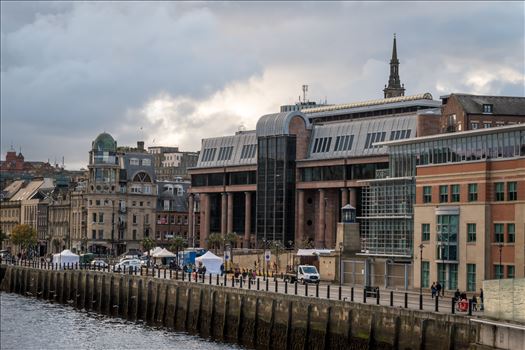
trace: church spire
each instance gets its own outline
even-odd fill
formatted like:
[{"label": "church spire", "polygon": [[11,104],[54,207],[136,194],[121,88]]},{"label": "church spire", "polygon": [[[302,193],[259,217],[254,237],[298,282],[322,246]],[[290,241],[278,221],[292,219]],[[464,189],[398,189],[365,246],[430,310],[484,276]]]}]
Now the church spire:
[{"label": "church spire", "polygon": [[399,61],[397,57],[396,35],[394,32],[392,55],[390,62],[390,74],[388,84],[383,91],[384,93],[384,98],[403,96],[405,91],[404,84],[402,85],[400,81],[399,72]]}]

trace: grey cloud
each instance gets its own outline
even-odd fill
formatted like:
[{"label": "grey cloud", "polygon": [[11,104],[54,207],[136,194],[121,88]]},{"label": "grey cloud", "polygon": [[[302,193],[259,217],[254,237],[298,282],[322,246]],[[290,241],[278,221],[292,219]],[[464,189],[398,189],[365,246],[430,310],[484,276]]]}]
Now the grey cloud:
[{"label": "grey cloud", "polygon": [[[273,103],[277,106],[298,95],[300,84],[310,83],[312,100],[328,97],[329,102],[338,103],[381,97],[381,90],[387,81],[392,32],[397,32],[402,81],[410,94],[427,91],[439,96],[438,84],[468,92],[473,88],[464,80],[473,72],[490,72],[503,67],[524,75],[524,3],[465,2],[461,3],[379,2],[333,2],[325,3],[303,2],[182,3],[32,2],[2,2],[1,46],[2,154],[12,141],[22,145],[31,159],[44,159],[62,152],[75,164],[84,164],[91,140],[103,130],[115,133],[120,144],[131,143],[140,137],[139,127],[155,132],[188,130],[175,141],[183,148],[198,148],[200,138],[236,130],[240,119],[258,117],[233,115],[223,112],[196,118],[197,105],[232,83],[246,81],[276,67],[298,69],[297,89]],[[137,111],[162,92],[172,97],[188,97],[192,102],[180,104],[170,117],[153,123]],[[523,84],[500,77],[486,85],[486,93],[523,94]]]}]

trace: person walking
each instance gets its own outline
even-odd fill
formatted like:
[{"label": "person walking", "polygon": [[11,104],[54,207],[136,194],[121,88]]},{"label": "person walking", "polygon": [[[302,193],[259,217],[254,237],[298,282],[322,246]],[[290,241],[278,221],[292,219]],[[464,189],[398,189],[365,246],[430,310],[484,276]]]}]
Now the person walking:
[{"label": "person walking", "polygon": [[436,289],[437,297],[439,297],[442,289],[442,287],[439,281],[437,281],[436,285]]},{"label": "person walking", "polygon": [[435,282],[433,282],[431,288],[431,292],[432,298],[433,300],[436,294],[436,286]]},{"label": "person walking", "polygon": [[480,294],[479,298],[480,302],[480,306],[479,310],[482,311],[484,310],[484,299],[483,290],[484,289],[480,288]]}]

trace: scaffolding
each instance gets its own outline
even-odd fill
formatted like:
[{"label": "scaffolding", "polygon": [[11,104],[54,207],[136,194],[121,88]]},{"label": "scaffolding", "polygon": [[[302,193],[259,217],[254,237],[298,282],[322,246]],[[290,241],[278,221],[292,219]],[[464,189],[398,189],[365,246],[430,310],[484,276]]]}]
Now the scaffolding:
[{"label": "scaffolding", "polygon": [[412,257],[413,222],[414,186],[413,177],[404,177],[402,178],[392,178],[369,180],[362,189],[362,216],[358,217],[360,224],[361,255],[407,258]]}]

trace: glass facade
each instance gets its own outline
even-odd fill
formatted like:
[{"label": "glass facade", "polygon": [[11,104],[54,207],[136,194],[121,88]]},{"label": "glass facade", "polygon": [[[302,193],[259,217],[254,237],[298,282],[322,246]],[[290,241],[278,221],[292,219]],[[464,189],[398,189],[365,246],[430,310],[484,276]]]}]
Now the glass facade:
[{"label": "glass facade", "polygon": [[458,231],[459,215],[437,215],[437,260],[446,261],[454,261],[454,262],[458,260]]},{"label": "glass facade", "polygon": [[379,170],[388,169],[388,163],[369,163],[365,164],[354,164],[345,166],[343,165],[316,167],[300,168],[300,178],[303,182],[326,181],[350,180],[371,179],[376,178],[376,172]]},{"label": "glass facade", "polygon": [[295,173],[296,139],[295,135],[284,135],[282,136],[274,136],[258,137],[258,144],[256,218],[256,232],[258,241],[280,241],[285,246],[289,240],[294,241],[295,227]]},{"label": "glass facade", "polygon": [[422,286],[423,288],[427,288],[429,287],[430,271],[430,265],[428,261],[423,261],[422,264]]},{"label": "glass facade", "polygon": [[500,158],[510,158],[520,156],[525,156],[525,131],[521,130],[503,130],[489,134],[478,135],[474,134],[459,136],[452,138],[445,138],[405,144],[393,145],[389,146],[390,161],[391,167],[391,177],[397,177],[414,176],[415,172],[416,166],[424,165],[450,163],[474,161],[478,160]]}]

